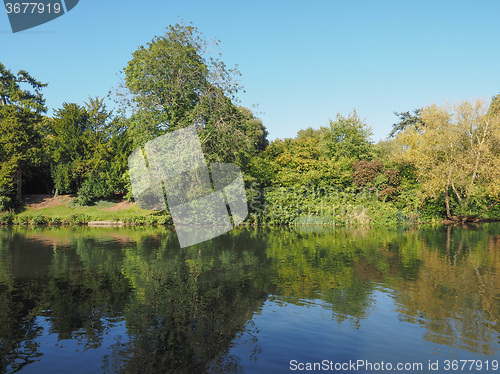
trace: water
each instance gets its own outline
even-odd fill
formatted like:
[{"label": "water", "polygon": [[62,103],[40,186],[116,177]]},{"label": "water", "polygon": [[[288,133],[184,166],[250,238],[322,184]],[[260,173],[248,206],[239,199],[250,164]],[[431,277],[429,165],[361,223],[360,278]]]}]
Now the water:
[{"label": "water", "polygon": [[423,228],[410,230],[354,230],[314,228],[262,230],[236,230],[207,242],[181,250],[173,231],[163,228],[88,228],[0,229],[0,372],[41,373],[270,373],[313,372],[386,373],[499,372],[500,325],[500,224],[485,224],[480,226]]}]

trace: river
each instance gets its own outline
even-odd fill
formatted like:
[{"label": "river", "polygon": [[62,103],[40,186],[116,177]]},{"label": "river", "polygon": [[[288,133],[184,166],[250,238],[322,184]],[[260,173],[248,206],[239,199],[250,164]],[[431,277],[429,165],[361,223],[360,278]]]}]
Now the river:
[{"label": "river", "polygon": [[500,327],[500,223],[488,223],[475,226],[442,226],[407,229],[345,229],[314,227],[263,229],[237,229],[206,242],[180,249],[174,231],[167,228],[55,228],[0,228],[0,372],[42,373],[242,373],[339,372],[359,373],[386,372],[417,373],[470,372],[499,373]]}]

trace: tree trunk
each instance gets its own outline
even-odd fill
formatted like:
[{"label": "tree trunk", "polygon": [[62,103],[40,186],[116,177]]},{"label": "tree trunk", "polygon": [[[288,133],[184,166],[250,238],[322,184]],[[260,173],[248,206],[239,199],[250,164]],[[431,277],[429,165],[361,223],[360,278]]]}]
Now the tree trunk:
[{"label": "tree trunk", "polygon": [[455,187],[453,181],[451,181],[451,185],[454,192],[456,196],[459,201],[461,207],[464,208],[464,207],[467,203],[467,201],[465,205],[459,193]]},{"label": "tree trunk", "polygon": [[451,220],[453,219],[451,215],[450,207],[449,202],[449,182],[446,187],[445,194],[445,198],[446,212],[447,218]]},{"label": "tree trunk", "polygon": [[17,174],[17,200],[20,201],[21,201],[22,197],[22,171],[21,167],[18,167]]}]

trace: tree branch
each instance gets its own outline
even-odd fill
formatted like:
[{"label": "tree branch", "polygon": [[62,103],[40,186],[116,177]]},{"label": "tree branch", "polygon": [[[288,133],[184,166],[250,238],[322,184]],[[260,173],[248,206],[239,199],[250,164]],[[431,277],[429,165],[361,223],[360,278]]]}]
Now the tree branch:
[{"label": "tree branch", "polygon": [[491,204],[484,210],[480,213],[479,212],[479,216],[480,216],[485,213],[490,209],[499,203],[499,201],[496,201]]},{"label": "tree branch", "polygon": [[462,208],[464,207],[463,199],[462,199],[454,185],[454,183],[452,179],[451,184],[452,188],[455,193],[455,194],[457,197]]}]

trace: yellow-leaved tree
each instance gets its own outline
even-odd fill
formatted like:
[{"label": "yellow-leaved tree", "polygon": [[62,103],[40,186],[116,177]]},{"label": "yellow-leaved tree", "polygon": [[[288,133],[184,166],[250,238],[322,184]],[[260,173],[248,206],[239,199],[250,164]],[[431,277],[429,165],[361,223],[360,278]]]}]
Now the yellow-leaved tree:
[{"label": "yellow-leaved tree", "polygon": [[402,161],[415,164],[424,198],[444,197],[447,218],[456,220],[480,216],[500,202],[500,112],[491,109],[492,106],[483,100],[462,101],[455,105],[446,105],[442,106],[432,105],[422,109],[421,113],[422,126],[409,126],[396,137],[396,158]]}]

